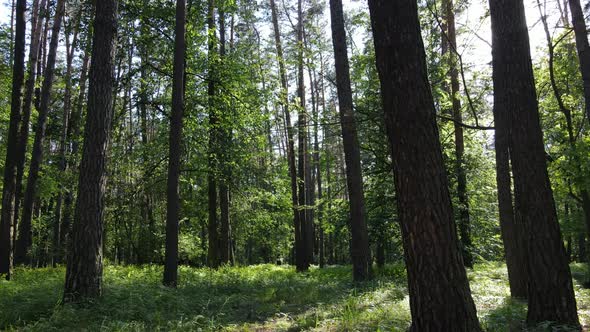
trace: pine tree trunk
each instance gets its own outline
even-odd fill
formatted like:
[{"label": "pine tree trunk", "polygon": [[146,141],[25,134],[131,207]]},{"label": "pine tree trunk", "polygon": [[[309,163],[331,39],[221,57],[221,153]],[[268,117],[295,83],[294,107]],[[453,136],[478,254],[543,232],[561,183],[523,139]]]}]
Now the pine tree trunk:
[{"label": "pine tree trunk", "polygon": [[90,67],[88,101],[82,158],[79,169],[79,190],[77,198],[71,239],[69,246],[64,294],[64,302],[78,302],[88,298],[96,298],[102,294],[102,275],[104,199],[106,180],[106,166],[107,150],[113,114],[113,92],[114,80],[113,75],[115,56],[115,46],[117,31],[117,0],[102,0],[96,2],[92,51],[92,58]]},{"label": "pine tree trunk", "polygon": [[179,185],[179,181],[182,146],[182,121],[184,106],[184,92],[185,62],[186,43],[185,38],[186,4],[185,0],[177,0],[176,7],[176,18],[175,37],[172,102],[172,111],[170,123],[169,154],[167,193],[166,247],[164,275],[164,285],[176,287],[177,283],[178,249],[178,227],[180,208]]},{"label": "pine tree trunk", "polygon": [[[38,0],[34,0],[32,10],[32,18],[31,22],[32,26],[27,75],[25,86],[25,93],[23,98],[22,111],[22,115],[17,142],[16,158],[17,172],[15,195],[15,202],[13,226],[13,243],[16,247],[18,245],[17,239],[19,214],[22,192],[22,186],[26,151],[29,133],[29,126],[33,97],[35,88],[37,64],[39,53],[39,47],[43,25],[43,16],[40,14],[46,10],[46,0],[42,0],[40,5]],[[25,252],[22,249],[18,250],[15,248],[15,253],[14,260],[15,264],[23,264],[26,257],[17,255],[17,252]]]},{"label": "pine tree trunk", "polygon": [[10,119],[7,138],[7,145],[6,160],[4,166],[4,170],[2,200],[2,208],[0,216],[0,275],[5,275],[6,279],[10,281],[12,269],[12,242],[11,229],[14,216],[17,212],[15,210],[16,168],[16,147],[18,139],[18,129],[21,118],[21,103],[22,89],[24,78],[24,68],[25,46],[26,23],[25,19],[26,5],[26,0],[17,0],[15,13],[16,19],[13,64],[11,106]]},{"label": "pine tree trunk", "polygon": [[332,35],[334,49],[339,107],[346,166],[346,176],[349,195],[350,213],[350,228],[352,237],[351,246],[351,254],[353,266],[353,279],[358,282],[371,278],[371,263],[368,236],[363,185],[363,179],[359,144],[355,118],[353,108],[353,100],[350,79],[343,9],[341,0],[330,0]]},{"label": "pine tree trunk", "polygon": [[580,71],[582,75],[584,89],[584,93],[586,116],[590,122],[590,45],[588,41],[587,29],[585,21],[585,16],[580,3],[580,0],[568,0],[572,18],[572,22],[576,40],[576,45],[580,66]]},{"label": "pine tree trunk", "polygon": [[490,0],[493,43],[493,57],[494,105],[496,113],[506,117],[507,130],[510,134],[508,143],[514,178],[516,205],[527,233],[529,283],[528,288],[528,308],[527,323],[533,325],[543,321],[551,321],[563,324],[579,325],[571,275],[562,240],[552,191],[548,176],[531,59],[528,33],[523,2],[508,0]]},{"label": "pine tree trunk", "polygon": [[385,115],[385,123],[391,148],[397,198],[398,215],[400,220],[406,261],[412,320],[411,331],[481,331],[458,244],[447,177],[445,172],[433,101],[427,74],[426,59],[420,28],[416,0],[370,0],[369,4],[376,54],[377,67],[381,83],[381,91]]},{"label": "pine tree trunk", "polygon": [[298,81],[297,96],[299,100],[298,121],[298,184],[298,198],[300,229],[300,251],[296,252],[297,264],[297,271],[307,271],[312,261],[313,249],[313,240],[309,231],[311,221],[308,204],[310,199],[308,188],[310,184],[309,164],[307,130],[307,121],[305,97],[304,69],[303,50],[304,46],[303,41],[303,23],[302,0],[298,0],[298,7],[297,43],[298,53]]},{"label": "pine tree trunk", "polygon": [[527,261],[526,231],[522,224],[522,220],[517,220],[517,215],[514,210],[511,185],[510,160],[508,145],[509,133],[505,130],[507,126],[506,120],[504,114],[498,113],[495,108],[494,115],[494,123],[496,124],[495,137],[496,167],[496,174],[499,216],[502,238],[504,246],[507,267],[510,287],[512,297],[526,299],[528,282]]},{"label": "pine tree trunk", "polygon": [[65,0],[59,0],[57,3],[52,29],[49,52],[45,69],[41,93],[41,99],[38,114],[37,125],[31,160],[23,204],[22,218],[20,223],[17,253],[18,257],[26,257],[25,262],[30,262],[28,252],[32,244],[31,233],[31,228],[33,213],[33,205],[37,195],[37,184],[40,169],[43,158],[44,141],[52,89],[59,37],[65,8]]}]

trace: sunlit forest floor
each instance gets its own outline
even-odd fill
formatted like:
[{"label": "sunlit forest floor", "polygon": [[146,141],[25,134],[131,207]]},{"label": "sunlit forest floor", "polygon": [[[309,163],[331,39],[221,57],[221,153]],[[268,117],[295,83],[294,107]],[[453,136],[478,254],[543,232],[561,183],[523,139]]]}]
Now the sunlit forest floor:
[{"label": "sunlit forest floor", "polygon": [[[350,268],[341,266],[322,269],[313,268],[309,273],[297,274],[292,267],[268,265],[247,267],[231,267],[214,270],[185,267],[180,268],[180,286],[175,290],[161,286],[162,269],[158,266],[106,266],[104,278],[104,295],[98,302],[82,306],[60,305],[65,268],[16,269],[14,281],[0,281],[0,330],[56,331],[73,330],[100,331],[175,331],[297,331],[301,330],[324,331],[405,331],[409,326],[410,316],[404,269],[401,265],[390,265],[376,272],[375,280],[355,286],[351,281]],[[488,331],[518,331],[523,329],[523,321],[526,315],[526,304],[509,298],[506,267],[499,263],[478,264],[468,275],[482,325]],[[581,288],[585,265],[572,265],[581,324],[590,325],[590,290]]]}]

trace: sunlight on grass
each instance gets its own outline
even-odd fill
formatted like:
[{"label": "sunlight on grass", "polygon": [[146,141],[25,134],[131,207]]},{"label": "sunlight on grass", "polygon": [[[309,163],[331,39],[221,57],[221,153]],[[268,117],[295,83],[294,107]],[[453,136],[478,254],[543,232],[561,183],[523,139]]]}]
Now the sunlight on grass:
[{"label": "sunlight on grass", "polygon": [[[199,331],[219,330],[229,331],[405,331],[411,322],[404,267],[398,264],[378,271],[374,280],[360,284],[352,284],[349,267],[312,268],[308,273],[296,273],[292,267],[269,265],[245,267],[225,267],[217,270],[180,267],[180,284],[178,289],[169,289],[161,285],[162,268],[158,266],[106,266],[104,278],[104,296],[94,303],[84,306],[60,305],[64,268],[16,269],[14,282],[0,281],[0,329],[36,331],[86,330],[91,331]],[[473,295],[483,327],[488,331],[517,331],[523,329],[527,304],[510,298],[506,269],[503,264],[491,262],[478,265],[468,274]],[[590,291],[581,287],[581,281],[585,275],[585,265],[572,265],[581,320],[586,326],[590,319]]]}]

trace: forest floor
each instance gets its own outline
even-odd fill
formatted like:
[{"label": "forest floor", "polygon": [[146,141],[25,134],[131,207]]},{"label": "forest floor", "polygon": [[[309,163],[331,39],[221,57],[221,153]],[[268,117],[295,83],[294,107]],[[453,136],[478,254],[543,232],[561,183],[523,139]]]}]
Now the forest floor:
[{"label": "forest floor", "polygon": [[[390,265],[376,272],[375,280],[358,285],[352,284],[350,267],[313,268],[307,273],[296,273],[292,267],[268,265],[245,267],[230,267],[214,270],[184,267],[179,268],[180,284],[177,290],[161,286],[162,269],[158,266],[117,266],[107,265],[104,274],[104,296],[96,302],[82,306],[60,305],[65,268],[16,269],[13,282],[0,281],[0,330],[55,331],[151,331],[155,330],[168,331],[295,331],[304,330],[327,331],[405,331],[411,322],[404,269],[402,265]],[[486,331],[518,331],[523,329],[523,321],[526,315],[526,303],[510,299],[506,269],[503,264],[491,262],[477,265],[469,274],[472,291],[482,325]],[[580,317],[583,325],[590,326],[590,291],[581,287],[585,266],[574,263],[572,267]]]}]

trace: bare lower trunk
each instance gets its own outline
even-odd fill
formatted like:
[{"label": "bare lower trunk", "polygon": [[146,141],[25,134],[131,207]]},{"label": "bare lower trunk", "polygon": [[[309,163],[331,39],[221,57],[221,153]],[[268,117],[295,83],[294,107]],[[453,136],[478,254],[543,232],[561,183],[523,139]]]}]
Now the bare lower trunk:
[{"label": "bare lower trunk", "polygon": [[64,295],[64,302],[78,302],[88,298],[95,298],[100,296],[102,292],[102,271],[104,199],[106,180],[105,170],[106,166],[107,150],[113,114],[113,75],[117,26],[117,0],[102,0],[96,2],[92,56],[89,76],[90,82],[88,97],[88,104],[84,140],[78,185],[79,191],[77,198],[72,234],[68,254]]},{"label": "bare lower trunk", "polygon": [[402,232],[408,278],[412,322],[411,331],[481,331],[458,244],[456,229],[454,225],[452,206],[436,122],[434,106],[426,69],[426,58],[421,35],[417,4],[415,0],[370,0],[369,4],[376,54],[377,67],[381,83],[381,94],[385,115],[385,123],[390,144],[394,170],[398,212]]}]

